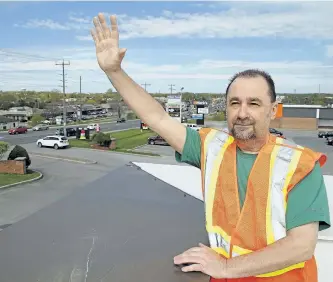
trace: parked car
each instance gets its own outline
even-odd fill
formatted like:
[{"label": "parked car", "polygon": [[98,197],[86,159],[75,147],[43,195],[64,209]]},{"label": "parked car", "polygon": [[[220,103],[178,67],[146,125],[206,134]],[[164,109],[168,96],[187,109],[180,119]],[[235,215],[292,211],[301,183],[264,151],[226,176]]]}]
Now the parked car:
[{"label": "parked car", "polygon": [[153,145],[169,145],[165,139],[158,135],[156,136],[152,136],[148,138],[148,144]]},{"label": "parked car", "polygon": [[21,134],[26,133],[28,132],[28,128],[24,126],[17,126],[19,127],[9,129],[8,132],[10,135],[17,134]]},{"label": "parked car", "polygon": [[196,124],[187,124],[186,126],[194,130],[198,131],[202,128]]},{"label": "parked car", "polygon": [[327,140],[327,144],[329,145],[333,145],[333,137],[328,137]]},{"label": "parked car", "polygon": [[86,127],[90,130],[96,130],[97,128],[97,124],[91,124]]},{"label": "parked car", "polygon": [[122,123],[126,122],[126,119],[124,118],[118,118],[117,121],[117,123]]},{"label": "parked car", "polygon": [[47,136],[43,138],[38,140],[37,141],[36,143],[38,147],[53,147],[54,149],[63,148],[67,148],[69,145],[68,139],[66,137],[62,136]]},{"label": "parked car", "polygon": [[333,131],[326,132],[326,135],[325,136],[327,140],[329,137],[333,137]]},{"label": "parked car", "polygon": [[[76,136],[76,130],[77,129],[68,127],[67,129],[66,127],[66,135],[67,137],[72,136]],[[64,129],[62,128],[58,129],[57,129],[55,133],[57,135],[65,136],[64,131]]]},{"label": "parked car", "polygon": [[282,132],[278,130],[277,130],[274,128],[270,128],[269,131],[270,133],[279,137],[285,138]]},{"label": "parked car", "polygon": [[318,133],[318,137],[321,138],[327,137],[326,136],[327,132],[325,131],[319,131]]},{"label": "parked car", "polygon": [[32,128],[33,131],[39,131],[48,130],[49,128],[49,126],[45,124],[39,124]]}]

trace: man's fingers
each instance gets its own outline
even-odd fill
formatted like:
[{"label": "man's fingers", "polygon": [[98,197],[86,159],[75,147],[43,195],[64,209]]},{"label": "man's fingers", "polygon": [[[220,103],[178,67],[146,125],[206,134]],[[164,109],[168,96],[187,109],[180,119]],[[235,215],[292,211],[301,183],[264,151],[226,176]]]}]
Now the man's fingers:
[{"label": "man's fingers", "polygon": [[174,263],[177,264],[186,264],[190,263],[199,264],[204,264],[204,260],[201,256],[195,255],[181,255],[174,258]]},{"label": "man's fingers", "polygon": [[110,38],[111,36],[111,32],[109,28],[105,19],[104,14],[100,13],[99,12],[98,17],[101,27],[104,37],[105,38]]},{"label": "man's fingers", "polygon": [[96,34],[99,41],[101,41],[105,38],[104,37],[99,21],[97,17],[94,17],[93,21],[95,28]]},{"label": "man's fingers", "polygon": [[113,32],[117,32],[118,34],[118,29],[117,20],[115,15],[111,15],[110,17],[111,27],[111,31]]},{"label": "man's fingers", "polygon": [[96,44],[97,44],[99,40],[98,39],[97,35],[94,29],[92,29],[91,32],[92,37],[95,43]]},{"label": "man's fingers", "polygon": [[195,247],[191,248],[185,251],[183,254],[187,254],[194,253],[202,252],[203,251],[202,248],[198,247]]},{"label": "man's fingers", "polygon": [[181,269],[184,272],[189,272],[198,271],[203,272],[203,268],[202,265],[198,264],[191,264],[193,265],[186,266]]}]

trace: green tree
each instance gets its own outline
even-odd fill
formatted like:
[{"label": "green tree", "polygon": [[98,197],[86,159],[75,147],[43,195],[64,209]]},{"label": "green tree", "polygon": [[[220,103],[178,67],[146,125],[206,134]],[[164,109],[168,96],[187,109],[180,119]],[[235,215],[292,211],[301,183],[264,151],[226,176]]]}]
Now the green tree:
[{"label": "green tree", "polygon": [[38,124],[44,120],[44,117],[38,114],[34,114],[31,119],[31,122],[33,126],[37,125]]}]

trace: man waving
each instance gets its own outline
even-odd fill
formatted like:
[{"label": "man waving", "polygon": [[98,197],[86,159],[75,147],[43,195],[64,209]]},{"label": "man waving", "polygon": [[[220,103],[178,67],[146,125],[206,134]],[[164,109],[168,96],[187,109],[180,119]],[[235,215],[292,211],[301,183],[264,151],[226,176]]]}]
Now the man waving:
[{"label": "man waving", "polygon": [[177,160],[188,163],[201,169],[203,198],[205,203],[206,227],[211,247],[200,244],[182,253],[174,258],[174,264],[185,265],[183,271],[200,271],[210,276],[212,281],[266,282],[318,282],[317,269],[314,252],[317,241],[318,231],[330,227],[328,203],[321,167],[327,162],[325,155],[270,134],[269,129],[271,120],[275,118],[277,107],[274,81],[267,72],[256,70],[246,70],[235,75],[231,80],[226,91],[228,132],[208,128],[204,128],[197,132],[184,126],[169,116],[157,101],[127,75],[120,66],[127,50],[119,47],[119,35],[115,16],[111,16],[111,30],[103,15],[99,14],[94,20],[95,29],[91,30],[95,43],[98,63],[124,101],[150,128],[161,136],[175,149]]}]

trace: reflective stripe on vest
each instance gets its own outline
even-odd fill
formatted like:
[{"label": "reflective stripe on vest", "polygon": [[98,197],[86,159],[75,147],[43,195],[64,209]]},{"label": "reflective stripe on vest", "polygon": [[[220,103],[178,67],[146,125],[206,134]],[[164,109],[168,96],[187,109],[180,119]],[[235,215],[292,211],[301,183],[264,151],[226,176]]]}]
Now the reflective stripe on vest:
[{"label": "reflective stripe on vest", "polygon": [[[287,140],[277,137],[272,151],[270,157],[270,173],[267,202],[266,211],[266,241],[267,245],[271,244],[280,239],[286,237],[286,224],[285,220],[287,204],[287,190],[291,179],[297,167],[302,151],[294,148],[303,148]],[[206,217],[206,227],[208,234],[211,247],[217,252],[228,258],[254,252],[235,245],[231,246],[231,235],[229,234],[219,226],[213,226],[213,207],[215,196],[215,192],[221,164],[223,160],[224,153],[233,142],[234,138],[226,133],[212,129],[206,136],[203,148],[206,158],[203,163],[204,175],[204,194]],[[304,267],[304,262],[273,272],[257,276],[260,277],[266,277],[279,275],[293,269]],[[288,146],[281,146],[278,144],[284,144]]]}]

